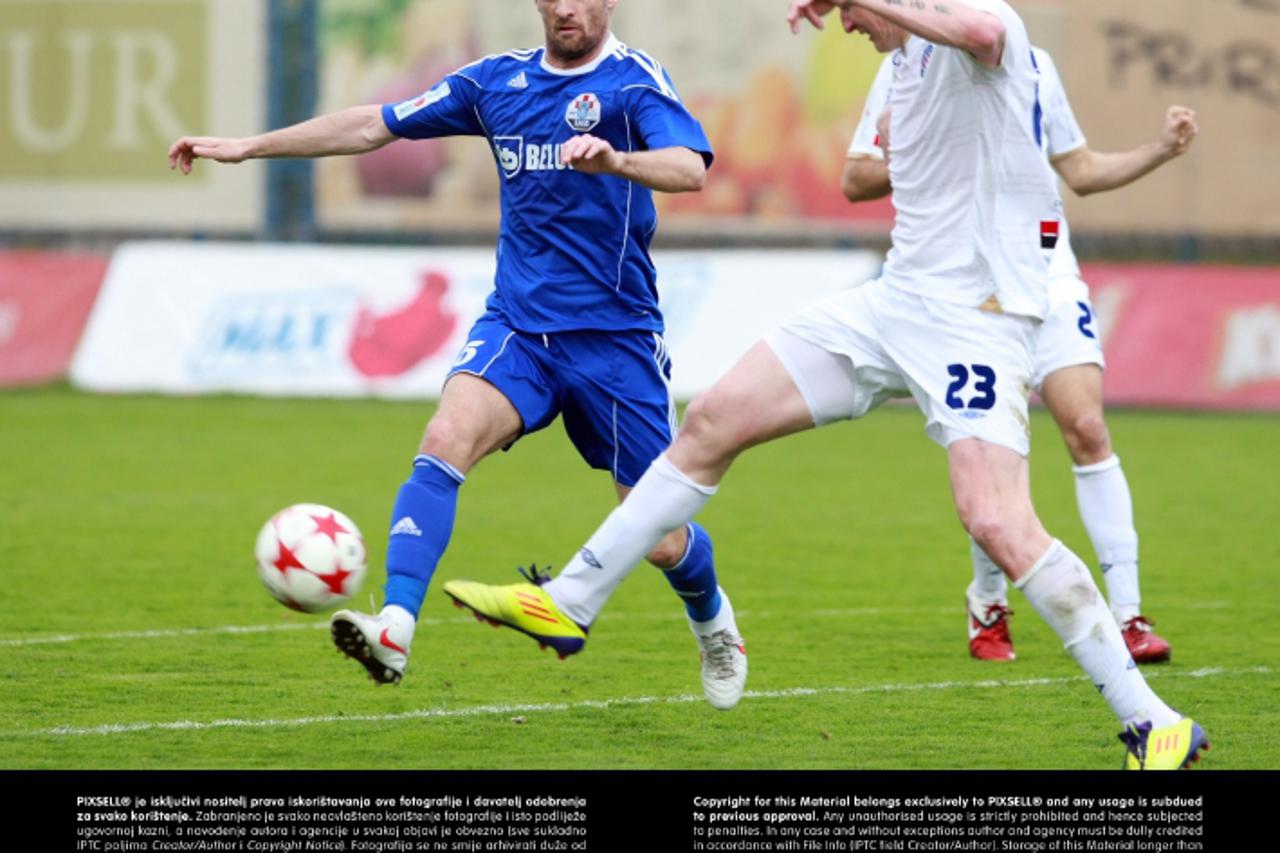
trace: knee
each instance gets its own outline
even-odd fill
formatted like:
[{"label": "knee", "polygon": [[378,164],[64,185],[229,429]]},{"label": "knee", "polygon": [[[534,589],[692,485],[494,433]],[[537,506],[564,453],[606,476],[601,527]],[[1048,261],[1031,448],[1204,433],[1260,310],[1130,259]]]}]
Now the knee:
[{"label": "knee", "polygon": [[982,550],[999,563],[1001,558],[1007,550],[1014,533],[1013,527],[1007,513],[999,511],[999,507],[978,502],[958,506],[960,519],[965,529]]},{"label": "knee", "polygon": [[428,424],[420,448],[420,452],[443,459],[465,473],[489,451],[481,446],[480,432],[463,419],[437,414]]},{"label": "knee", "polygon": [[717,410],[717,401],[708,390],[694,396],[687,407],[680,431],[682,436],[700,442],[709,440],[715,433],[719,414]]},{"label": "knee", "polygon": [[678,438],[686,451],[694,450],[699,458],[709,461],[717,461],[731,458],[737,451],[740,441],[735,431],[735,403],[730,393],[714,388],[696,395],[688,405]]},{"label": "knee", "polygon": [[688,544],[683,527],[678,530],[671,532],[648,553],[647,560],[656,567],[665,571],[674,568],[683,558]]},{"label": "knee", "polygon": [[1108,458],[1112,453],[1109,434],[1105,420],[1101,412],[1095,411],[1078,415],[1063,425],[1063,435],[1074,462],[1080,465],[1094,464]]}]

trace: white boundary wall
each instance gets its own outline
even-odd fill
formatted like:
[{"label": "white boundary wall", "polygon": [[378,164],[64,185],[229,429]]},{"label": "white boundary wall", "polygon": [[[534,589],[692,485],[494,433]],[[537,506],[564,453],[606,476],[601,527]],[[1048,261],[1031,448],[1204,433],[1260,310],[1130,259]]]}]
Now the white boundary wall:
[{"label": "white boundary wall", "polygon": [[[392,398],[435,398],[492,286],[493,253],[487,250],[371,248],[256,244],[130,243],[117,251],[72,367],[73,384],[94,391],[193,394],[229,392],[279,396],[374,396]],[[673,391],[681,400],[710,385],[756,340],[797,309],[830,293],[862,283],[877,273],[882,258],[869,252],[724,251],[659,253],[655,255],[673,365]]]}]

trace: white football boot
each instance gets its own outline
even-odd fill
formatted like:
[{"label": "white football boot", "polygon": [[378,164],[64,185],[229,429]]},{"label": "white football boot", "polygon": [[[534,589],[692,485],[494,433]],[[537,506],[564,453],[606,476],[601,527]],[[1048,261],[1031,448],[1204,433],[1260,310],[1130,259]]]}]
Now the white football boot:
[{"label": "white football boot", "polygon": [[726,593],[719,589],[722,605],[718,615],[708,622],[699,622],[689,619],[689,625],[698,643],[701,662],[701,676],[705,696],[712,706],[721,710],[728,710],[737,705],[743,694],[748,674],[748,664],[745,643],[737,628],[732,607]]},{"label": "white football boot", "polygon": [[373,681],[379,684],[399,684],[404,674],[415,625],[412,615],[398,606],[392,606],[375,616],[344,609],[336,611],[331,618],[331,635],[338,650],[364,667]]}]

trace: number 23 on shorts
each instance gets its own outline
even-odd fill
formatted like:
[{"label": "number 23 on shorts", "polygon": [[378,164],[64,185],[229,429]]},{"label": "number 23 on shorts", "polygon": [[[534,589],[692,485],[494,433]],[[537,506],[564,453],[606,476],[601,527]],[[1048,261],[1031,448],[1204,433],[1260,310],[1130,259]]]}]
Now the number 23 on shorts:
[{"label": "number 23 on shorts", "polygon": [[[945,401],[948,406],[955,410],[967,409],[984,411],[992,409],[996,402],[996,393],[995,389],[996,373],[990,366],[979,364],[966,365],[959,363],[949,364],[947,369],[952,381],[947,390]],[[972,386],[973,395],[966,403],[959,394],[970,384],[971,377],[973,381]]]}]

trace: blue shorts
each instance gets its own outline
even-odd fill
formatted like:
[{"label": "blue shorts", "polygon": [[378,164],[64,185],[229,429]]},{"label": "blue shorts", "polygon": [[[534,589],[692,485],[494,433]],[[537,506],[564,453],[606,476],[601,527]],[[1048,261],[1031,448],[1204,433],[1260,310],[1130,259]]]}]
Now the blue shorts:
[{"label": "blue shorts", "polygon": [[516,331],[497,315],[488,312],[475,323],[448,376],[463,372],[486,379],[512,403],[523,420],[523,435],[542,430],[562,414],[566,432],[584,460],[593,468],[610,471],[616,483],[633,487],[652,461],[671,444],[676,432],[676,409],[669,390],[670,360],[661,334],[649,331],[582,331],[535,334]]}]

